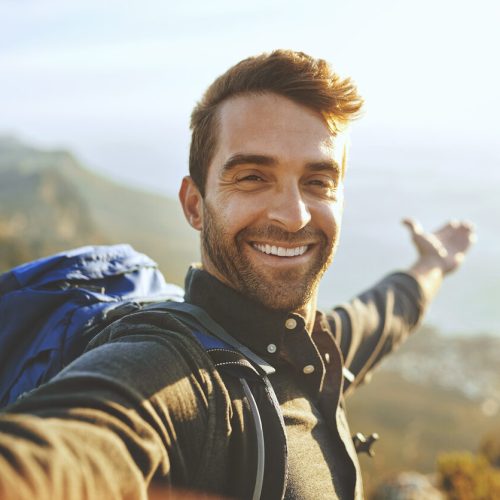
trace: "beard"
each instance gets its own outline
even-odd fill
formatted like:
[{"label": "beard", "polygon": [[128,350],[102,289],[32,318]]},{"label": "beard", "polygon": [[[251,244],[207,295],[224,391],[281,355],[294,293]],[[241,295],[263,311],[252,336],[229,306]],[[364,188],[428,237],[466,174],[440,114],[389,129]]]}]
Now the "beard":
[{"label": "beard", "polygon": [[[271,309],[290,311],[297,310],[310,302],[317,290],[321,277],[332,262],[337,240],[328,238],[322,231],[306,226],[297,232],[290,233],[274,225],[268,225],[243,229],[233,238],[225,232],[223,221],[219,220],[208,204],[204,202],[203,211],[204,222],[201,234],[202,245],[205,256],[230,286],[239,292]],[[263,264],[258,265],[247,256],[248,251],[256,251],[245,248],[249,241],[270,241],[292,245],[308,241],[315,241],[316,257],[310,258],[308,264],[285,269],[272,268]]]}]

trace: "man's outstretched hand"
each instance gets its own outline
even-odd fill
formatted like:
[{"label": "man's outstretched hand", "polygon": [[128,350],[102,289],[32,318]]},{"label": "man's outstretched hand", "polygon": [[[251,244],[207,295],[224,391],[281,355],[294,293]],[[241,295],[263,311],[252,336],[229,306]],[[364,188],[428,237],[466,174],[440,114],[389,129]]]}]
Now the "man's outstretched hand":
[{"label": "man's outstretched hand", "polygon": [[413,219],[407,218],[402,221],[408,228],[419,255],[417,262],[408,271],[414,276],[423,288],[426,295],[429,299],[433,297],[441,283],[443,276],[453,271],[459,267],[471,245],[475,242],[476,238],[474,227],[470,223],[454,221],[449,222],[434,232],[425,232],[419,222]]},{"label": "man's outstretched hand", "polygon": [[454,271],[462,262],[466,253],[476,238],[474,227],[470,223],[454,221],[449,222],[434,232],[425,232],[419,222],[413,219],[407,218],[402,221],[409,229],[414,243],[421,259],[428,259],[441,268],[444,274]]}]

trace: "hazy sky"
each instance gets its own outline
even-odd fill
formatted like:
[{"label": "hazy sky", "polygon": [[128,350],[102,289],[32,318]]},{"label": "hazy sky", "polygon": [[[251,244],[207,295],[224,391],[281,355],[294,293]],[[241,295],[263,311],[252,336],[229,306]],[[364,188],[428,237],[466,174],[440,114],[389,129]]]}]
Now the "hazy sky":
[{"label": "hazy sky", "polygon": [[340,73],[354,77],[367,101],[364,119],[355,127],[353,140],[363,146],[356,150],[360,162],[391,146],[433,151],[437,149],[454,150],[459,157],[464,149],[495,155],[498,130],[500,75],[497,52],[500,45],[499,1],[422,0],[266,1],[238,2],[226,0],[170,2],[162,0],[139,1],[91,0],[0,0],[0,133],[8,132],[42,145],[72,147],[89,165],[134,183],[172,192],[186,167],[189,112],[207,84],[230,65],[248,55],[281,47],[299,49],[329,60]]},{"label": "hazy sky", "polygon": [[343,236],[333,273],[324,278],[325,287],[339,296],[325,294],[323,300],[342,300],[379,276],[380,269],[408,264],[415,255],[398,220],[405,215],[417,215],[429,228],[450,217],[472,219],[478,226],[479,242],[460,274],[448,280],[430,315],[430,320],[445,328],[462,331],[497,331],[500,320],[499,266],[500,238],[497,215],[500,211],[499,88],[500,0],[303,0],[256,0],[244,2],[224,0],[171,2],[163,0],[0,0],[0,133],[11,133],[39,146],[70,148],[87,166],[133,184],[173,195],[187,170],[189,113],[209,82],[243,57],[277,48],[294,48],[329,60],[340,74],[353,76],[366,100],[365,117],[353,126],[350,171]]}]

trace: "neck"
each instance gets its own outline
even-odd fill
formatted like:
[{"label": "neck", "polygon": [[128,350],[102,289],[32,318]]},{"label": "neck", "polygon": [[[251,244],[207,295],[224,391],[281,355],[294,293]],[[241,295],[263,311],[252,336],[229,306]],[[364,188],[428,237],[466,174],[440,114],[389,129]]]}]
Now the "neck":
[{"label": "neck", "polygon": [[[314,326],[316,316],[318,287],[317,283],[308,302],[302,306],[289,312],[292,312],[298,314],[304,318],[307,331],[311,333]],[[222,283],[227,286],[240,293],[243,293],[221,273],[214,267],[208,259],[205,259],[202,251],[202,264],[197,266],[210,274]],[[261,303],[266,307],[271,307],[262,302]],[[259,300],[254,298],[253,300]]]},{"label": "neck", "polygon": [[317,292],[314,292],[309,302],[294,312],[301,315],[305,320],[305,325],[307,330],[311,335],[314,325],[316,316],[317,306]]}]

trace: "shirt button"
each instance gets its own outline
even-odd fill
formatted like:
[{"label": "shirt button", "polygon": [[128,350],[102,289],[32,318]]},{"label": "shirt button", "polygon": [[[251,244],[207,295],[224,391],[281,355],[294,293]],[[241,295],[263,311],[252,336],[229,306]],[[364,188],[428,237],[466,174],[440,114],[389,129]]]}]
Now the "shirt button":
[{"label": "shirt button", "polygon": [[288,318],[285,323],[285,327],[290,330],[294,329],[297,325],[297,321],[293,318]]},{"label": "shirt button", "polygon": [[267,351],[272,354],[276,352],[277,348],[276,345],[271,343],[267,347]]},{"label": "shirt button", "polygon": [[328,364],[330,361],[330,357],[329,353],[325,353],[324,358],[326,363]]},{"label": "shirt button", "polygon": [[315,371],[315,367],[312,365],[306,365],[303,369],[303,373],[306,374],[310,374],[314,372]]}]

